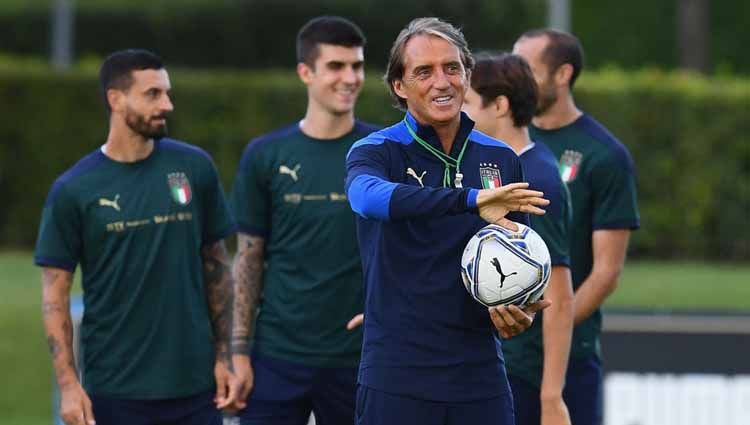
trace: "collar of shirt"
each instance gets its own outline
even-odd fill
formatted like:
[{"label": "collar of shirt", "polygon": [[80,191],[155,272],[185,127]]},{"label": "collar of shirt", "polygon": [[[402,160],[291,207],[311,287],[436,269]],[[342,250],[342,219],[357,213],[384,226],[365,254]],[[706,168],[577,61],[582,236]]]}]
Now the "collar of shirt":
[{"label": "collar of shirt", "polygon": [[[436,132],[432,126],[420,124],[408,110],[405,116],[406,120],[418,136],[435,148],[443,151],[442,145],[438,137]],[[471,120],[467,114],[462,111],[460,113],[460,124],[459,129],[456,135],[449,155],[456,159],[464,143],[468,142],[468,137],[473,129],[475,124],[473,120]]]}]

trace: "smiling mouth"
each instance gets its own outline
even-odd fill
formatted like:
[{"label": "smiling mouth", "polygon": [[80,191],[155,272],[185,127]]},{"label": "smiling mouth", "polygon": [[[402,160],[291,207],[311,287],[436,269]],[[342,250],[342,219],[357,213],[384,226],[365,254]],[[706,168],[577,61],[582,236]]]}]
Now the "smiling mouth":
[{"label": "smiling mouth", "polygon": [[449,105],[455,97],[451,95],[447,95],[443,96],[433,97],[433,102],[440,106]]},{"label": "smiling mouth", "polygon": [[336,94],[343,97],[351,97],[356,95],[356,90],[350,89],[346,89],[344,90],[338,90],[337,89]]}]

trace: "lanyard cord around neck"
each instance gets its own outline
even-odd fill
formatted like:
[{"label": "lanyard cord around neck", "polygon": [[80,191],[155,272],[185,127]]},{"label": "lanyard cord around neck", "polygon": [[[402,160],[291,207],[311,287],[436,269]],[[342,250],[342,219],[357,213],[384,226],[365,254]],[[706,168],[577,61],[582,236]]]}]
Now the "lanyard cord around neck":
[{"label": "lanyard cord around neck", "polygon": [[404,122],[410,134],[417,143],[431,153],[443,163],[445,167],[444,172],[443,187],[450,187],[450,168],[452,167],[456,169],[455,187],[461,187],[462,175],[460,171],[460,164],[466,148],[468,144],[468,135],[460,151],[457,159],[455,159],[430,145],[430,144],[418,136],[405,117]]}]

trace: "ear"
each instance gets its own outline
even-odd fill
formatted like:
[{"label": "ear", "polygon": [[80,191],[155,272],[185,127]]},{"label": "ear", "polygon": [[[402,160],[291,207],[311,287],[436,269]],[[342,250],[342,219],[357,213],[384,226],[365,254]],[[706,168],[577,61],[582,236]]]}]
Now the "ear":
[{"label": "ear", "polygon": [[560,66],[555,73],[555,84],[558,86],[563,86],[568,87],[573,74],[573,65],[566,63]]},{"label": "ear", "polygon": [[391,83],[394,90],[394,91],[398,97],[405,99],[407,98],[404,88],[404,84],[402,80],[398,79],[399,80],[396,80]]},{"label": "ear", "polygon": [[125,95],[121,90],[115,89],[108,89],[106,93],[106,100],[109,106],[112,111],[117,111],[122,109],[124,101]]},{"label": "ear", "polygon": [[308,85],[312,82],[314,71],[308,65],[303,62],[297,64],[296,70],[299,78],[304,84]]},{"label": "ear", "polygon": [[502,95],[495,98],[494,104],[495,110],[495,114],[497,118],[501,118],[507,116],[511,113],[509,100],[506,95]]}]

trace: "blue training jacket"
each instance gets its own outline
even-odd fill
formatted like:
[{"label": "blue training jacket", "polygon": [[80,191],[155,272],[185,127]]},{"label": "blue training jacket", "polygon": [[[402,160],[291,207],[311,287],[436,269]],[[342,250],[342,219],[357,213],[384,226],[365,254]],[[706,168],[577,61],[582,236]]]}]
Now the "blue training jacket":
[{"label": "blue training jacket", "polygon": [[[509,393],[502,357],[495,345],[494,330],[487,309],[473,299],[464,288],[460,275],[460,261],[465,244],[486,222],[477,215],[476,200],[478,190],[490,184],[496,185],[524,181],[520,160],[508,145],[472,129],[475,124],[462,112],[460,127],[450,155],[456,159],[464,143],[468,143],[460,165],[464,188],[443,187],[444,164],[412,138],[404,121],[371,134],[353,145],[347,157],[346,191],[352,208],[357,214],[357,230],[364,272],[365,306],[364,340],[359,376],[360,384],[382,391],[427,400],[457,402],[492,398]],[[419,124],[408,112],[405,119],[420,138],[441,151],[441,145],[433,128]],[[510,213],[508,219],[528,224],[527,214]],[[452,170],[450,179],[452,184],[456,170]]]}]

